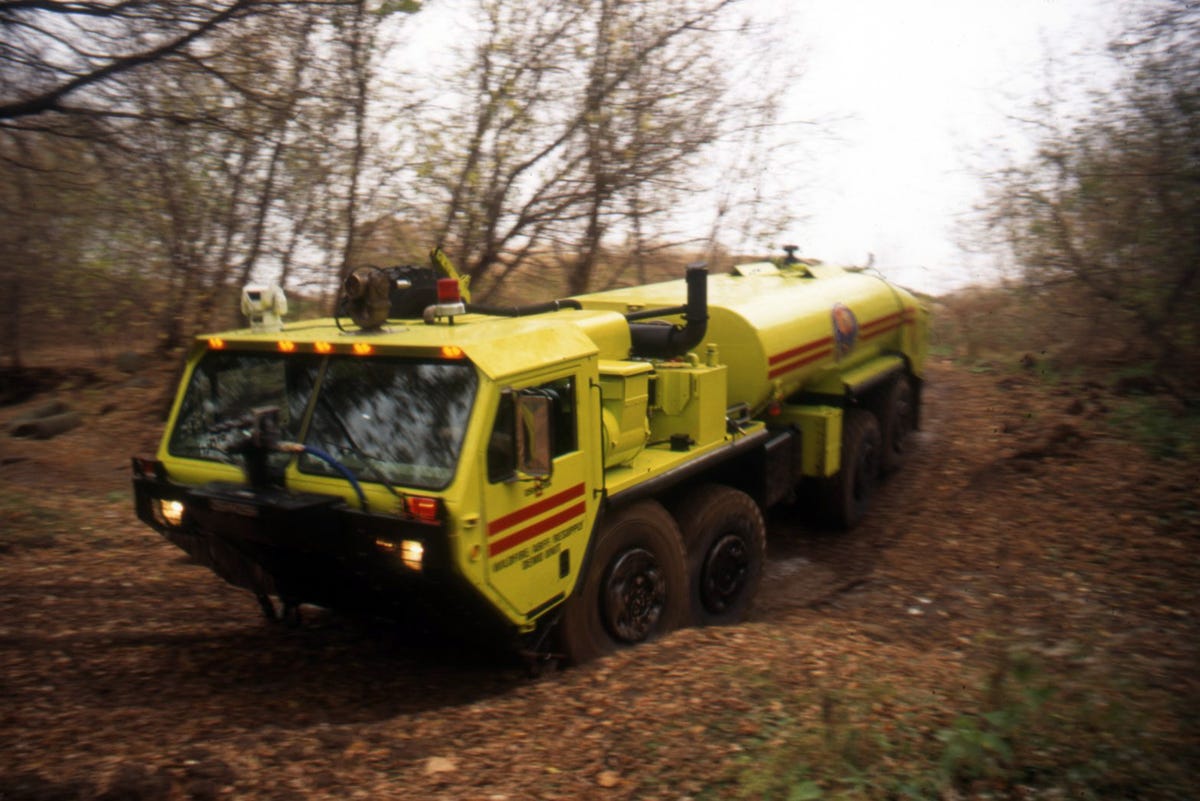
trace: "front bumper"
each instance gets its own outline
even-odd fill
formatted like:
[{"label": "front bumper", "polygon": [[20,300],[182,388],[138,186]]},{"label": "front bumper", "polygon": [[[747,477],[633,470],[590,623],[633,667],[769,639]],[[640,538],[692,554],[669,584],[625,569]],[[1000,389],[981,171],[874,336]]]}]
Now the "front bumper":
[{"label": "front bumper", "polygon": [[[388,617],[399,620],[449,618],[481,631],[494,632],[507,628],[498,615],[452,566],[447,523],[429,523],[350,508],[341,498],[274,488],[256,489],[237,484],[215,483],[194,487],[177,484],[161,476],[134,473],[133,484],[137,517],[227,582],[261,595],[274,595],[289,603],[309,603],[351,614]],[[405,564],[399,545],[404,541],[421,543],[423,555],[419,571]],[[162,515],[160,501],[179,501],[183,514],[173,523]]]}]

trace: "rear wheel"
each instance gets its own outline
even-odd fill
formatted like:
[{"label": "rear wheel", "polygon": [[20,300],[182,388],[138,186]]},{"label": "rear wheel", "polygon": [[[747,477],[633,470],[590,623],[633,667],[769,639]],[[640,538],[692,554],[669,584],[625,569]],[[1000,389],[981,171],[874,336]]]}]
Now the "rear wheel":
[{"label": "rear wheel", "polygon": [[843,425],[841,468],[838,473],[822,482],[822,493],[827,522],[836,527],[846,529],[855,527],[865,515],[880,478],[882,461],[882,439],[878,421],[873,414],[863,409],[846,410]]},{"label": "rear wheel", "polygon": [[691,622],[700,625],[717,625],[737,622],[743,618],[752,605],[760,584],[765,560],[765,524],[757,504],[745,493],[727,486],[707,485],[690,492],[680,506],[677,517],[686,548],[688,563]]},{"label": "rear wheel", "polygon": [[882,468],[884,472],[890,472],[899,468],[903,462],[907,452],[909,435],[916,429],[916,399],[910,379],[904,375],[899,375],[888,387],[884,393],[878,411],[878,418],[880,423],[882,447]]},{"label": "rear wheel", "polygon": [[687,577],[685,557],[679,531],[672,517],[655,501],[643,501],[620,511],[604,524],[579,585],[565,605],[561,625],[562,645],[569,659],[577,664],[617,650],[651,640],[682,625],[687,612]]}]

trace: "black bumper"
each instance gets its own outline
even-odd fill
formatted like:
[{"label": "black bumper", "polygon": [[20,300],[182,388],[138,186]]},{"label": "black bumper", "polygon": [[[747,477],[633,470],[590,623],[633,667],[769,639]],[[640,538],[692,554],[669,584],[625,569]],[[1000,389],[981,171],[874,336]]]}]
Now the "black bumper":
[{"label": "black bumper", "polygon": [[[511,632],[511,628],[476,590],[452,568],[446,527],[439,523],[428,523],[352,509],[341,498],[276,489],[257,490],[241,485],[219,483],[193,487],[176,484],[165,478],[135,474],[133,481],[137,517],[230,584],[292,603],[309,603],[349,614],[387,617],[404,622],[428,621],[491,636]],[[403,540],[419,540],[425,549],[421,571],[404,566],[399,546]],[[157,509],[158,500],[177,500],[185,505],[181,522],[172,526]]]}]

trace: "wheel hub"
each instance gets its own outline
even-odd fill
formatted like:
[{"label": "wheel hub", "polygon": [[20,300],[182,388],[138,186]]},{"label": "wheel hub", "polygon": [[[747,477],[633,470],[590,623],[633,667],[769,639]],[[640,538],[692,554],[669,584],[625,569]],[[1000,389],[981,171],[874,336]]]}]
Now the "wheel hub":
[{"label": "wheel hub", "polygon": [[615,560],[604,585],[602,613],[605,625],[616,639],[629,643],[643,642],[654,630],[662,614],[666,601],[667,590],[665,578],[656,557],[647,549],[637,548],[624,552]]},{"label": "wheel hub", "polygon": [[744,590],[750,565],[750,560],[745,541],[741,536],[732,533],[721,536],[707,554],[702,570],[700,588],[701,600],[707,610],[714,614],[720,614],[733,605]]}]

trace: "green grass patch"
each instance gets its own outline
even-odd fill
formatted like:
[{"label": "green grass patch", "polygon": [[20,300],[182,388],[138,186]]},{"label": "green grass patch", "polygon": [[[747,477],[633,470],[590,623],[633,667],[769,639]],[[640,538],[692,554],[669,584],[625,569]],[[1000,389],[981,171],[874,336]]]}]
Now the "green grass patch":
[{"label": "green grass patch", "polygon": [[930,355],[937,358],[943,358],[950,359],[956,357],[956,350],[952,343],[944,342],[931,342],[929,350]]},{"label": "green grass patch", "polygon": [[939,719],[939,710],[921,708],[929,699],[881,682],[838,688],[819,688],[792,694],[779,690],[770,704],[752,719],[740,718],[736,731],[755,733],[741,740],[744,750],[736,762],[735,772],[720,797],[790,801],[812,801],[816,799],[935,798],[940,787],[938,774],[926,768],[937,763],[938,746],[931,736],[930,718]]},{"label": "green grass patch", "polygon": [[0,489],[0,520],[6,521],[0,529],[0,554],[7,553],[19,548],[46,548],[55,546],[62,534],[69,530],[72,524],[71,517],[52,501]]},{"label": "green grass patch", "polygon": [[1154,456],[1161,458],[1176,458],[1192,461],[1200,461],[1200,408],[1181,408],[1170,400],[1157,396],[1130,396],[1121,399],[1115,404],[1109,419],[1118,435],[1136,442]]},{"label": "green grass patch", "polygon": [[961,686],[953,691],[938,689],[932,697],[883,677],[851,687],[818,687],[790,694],[779,684],[772,700],[727,725],[742,733],[742,750],[727,781],[701,797],[794,801],[818,799],[915,799],[1040,796],[1085,799],[1120,797],[1184,798],[1192,788],[1185,768],[1196,756],[1194,723],[1180,717],[1177,704],[1126,678],[1107,674],[1082,654],[1070,664],[1045,665],[1025,651],[995,648],[990,664],[963,674]]}]

